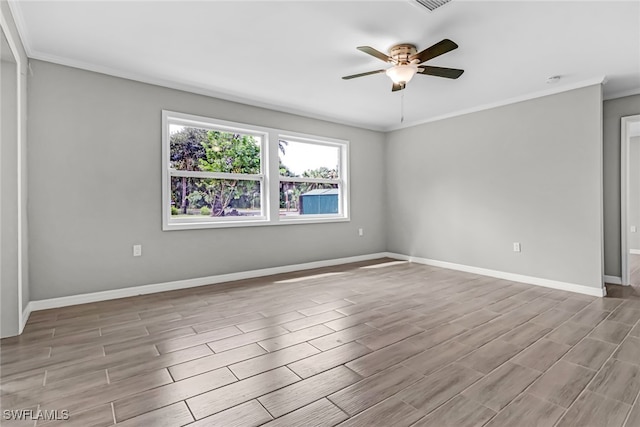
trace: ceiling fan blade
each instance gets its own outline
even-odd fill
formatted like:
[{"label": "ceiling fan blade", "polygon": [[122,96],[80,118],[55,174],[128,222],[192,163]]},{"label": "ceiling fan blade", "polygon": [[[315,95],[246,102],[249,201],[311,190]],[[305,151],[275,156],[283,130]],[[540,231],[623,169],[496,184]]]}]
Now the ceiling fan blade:
[{"label": "ceiling fan blade", "polygon": [[461,76],[464,72],[464,70],[460,69],[445,68],[441,67],[425,66],[420,66],[417,73],[422,74],[435,76],[453,79],[456,79]]},{"label": "ceiling fan blade", "polygon": [[393,83],[392,89],[392,93],[393,92],[405,89],[406,85],[406,83]]},{"label": "ceiling fan blade", "polygon": [[357,49],[363,52],[373,56],[385,62],[392,62],[392,58],[385,54],[371,47],[367,46],[359,46],[361,47],[357,47]]},{"label": "ceiling fan blade", "polygon": [[381,70],[377,70],[368,72],[351,75],[342,77],[342,79],[348,80],[351,79],[366,76],[376,74],[383,73],[387,70],[382,69]]},{"label": "ceiling fan blade", "polygon": [[458,45],[454,42],[448,39],[443,39],[443,40],[420,52],[411,56],[408,60],[412,61],[416,59],[420,62],[417,63],[422,63],[426,61],[458,48]]}]

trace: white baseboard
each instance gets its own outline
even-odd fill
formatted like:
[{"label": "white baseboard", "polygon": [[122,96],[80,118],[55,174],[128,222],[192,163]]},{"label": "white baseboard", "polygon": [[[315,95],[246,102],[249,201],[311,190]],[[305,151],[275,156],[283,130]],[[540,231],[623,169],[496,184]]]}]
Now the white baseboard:
[{"label": "white baseboard", "polygon": [[604,288],[597,288],[576,284],[511,273],[470,266],[448,262],[429,259],[410,256],[402,254],[390,253],[385,253],[387,257],[438,267],[461,271],[513,281],[567,291],[579,293],[593,296],[602,297],[607,294]]},{"label": "white baseboard", "polygon": [[32,302],[29,302],[25,308],[24,309],[22,315],[22,322],[19,326],[19,330],[18,335],[22,333],[27,322],[32,311]]},{"label": "white baseboard", "polygon": [[153,284],[131,287],[120,289],[62,297],[43,300],[32,301],[27,305],[28,312],[35,311],[108,300],[167,291],[183,289],[207,285],[285,273],[296,271],[313,269],[382,258],[386,256],[386,253],[375,253],[371,254],[298,264],[233,273]]},{"label": "white baseboard", "polygon": [[630,254],[640,255],[640,249],[630,249]]},{"label": "white baseboard", "polygon": [[[24,310],[21,331],[26,323],[31,312],[41,310],[95,302],[195,287],[272,275],[371,260],[385,257],[439,267],[529,284],[541,286],[589,295],[601,297],[605,295],[604,289],[534,277],[435,260],[427,259],[389,252],[382,252],[363,255],[327,260],[240,272],[138,286],[120,289],[41,300],[31,301]],[[613,276],[605,276],[606,283],[616,283],[610,280],[620,279]]]},{"label": "white baseboard", "polygon": [[622,285],[622,281],[621,277],[618,276],[614,276],[604,275],[603,279],[605,283],[618,285]]}]

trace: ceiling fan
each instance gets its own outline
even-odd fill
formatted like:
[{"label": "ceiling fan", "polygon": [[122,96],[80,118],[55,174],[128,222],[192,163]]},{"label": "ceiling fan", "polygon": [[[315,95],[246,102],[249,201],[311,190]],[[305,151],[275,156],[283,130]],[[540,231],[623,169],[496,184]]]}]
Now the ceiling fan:
[{"label": "ceiling fan", "polygon": [[399,44],[392,47],[387,55],[369,46],[361,46],[356,48],[387,63],[394,64],[391,68],[378,70],[341,77],[346,80],[381,73],[385,73],[390,77],[393,82],[392,91],[402,90],[415,74],[421,74],[447,78],[456,79],[461,76],[465,70],[421,65],[421,64],[429,60],[458,48],[456,43],[448,39],[445,39],[418,53],[415,45],[409,44]]}]

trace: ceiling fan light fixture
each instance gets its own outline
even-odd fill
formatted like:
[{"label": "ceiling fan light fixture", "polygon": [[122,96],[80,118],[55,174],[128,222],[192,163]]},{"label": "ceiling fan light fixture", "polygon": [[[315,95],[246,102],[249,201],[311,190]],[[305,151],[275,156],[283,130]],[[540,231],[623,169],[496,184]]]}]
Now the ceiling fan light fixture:
[{"label": "ceiling fan light fixture", "polygon": [[458,48],[456,43],[448,39],[444,39],[439,42],[419,52],[417,50],[415,45],[406,43],[396,45],[389,49],[389,55],[385,54],[369,46],[360,46],[356,48],[363,52],[387,63],[391,63],[393,66],[387,69],[381,69],[342,77],[343,80],[348,80],[360,77],[384,73],[393,81],[392,92],[404,90],[406,85],[416,74],[427,75],[452,79],[458,79],[464,72],[464,70],[458,69],[423,65],[423,63]]},{"label": "ceiling fan light fixture", "polygon": [[417,64],[401,64],[390,68],[386,71],[386,75],[389,76],[392,81],[397,84],[409,82],[417,72]]}]

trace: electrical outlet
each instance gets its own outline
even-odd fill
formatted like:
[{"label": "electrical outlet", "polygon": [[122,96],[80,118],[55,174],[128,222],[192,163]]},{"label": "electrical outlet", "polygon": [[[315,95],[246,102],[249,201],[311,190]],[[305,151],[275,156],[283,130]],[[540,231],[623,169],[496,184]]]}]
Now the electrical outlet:
[{"label": "electrical outlet", "polygon": [[142,255],[142,245],[138,244],[133,246],[133,255],[134,257],[138,257]]},{"label": "electrical outlet", "polygon": [[359,228],[358,230],[358,234],[359,236],[363,236],[364,234],[363,228]]},{"label": "electrical outlet", "polygon": [[513,251],[516,252],[521,252],[521,244],[517,242],[514,242],[513,245]]},{"label": "electrical outlet", "polygon": [[635,226],[631,226],[630,229],[632,230],[629,230],[633,233],[636,233],[637,231],[637,227]]}]

